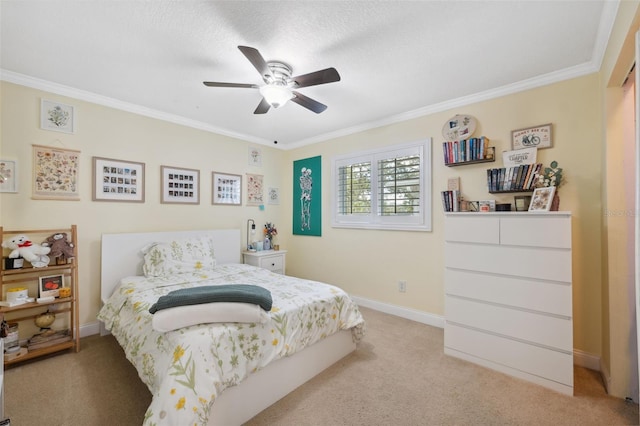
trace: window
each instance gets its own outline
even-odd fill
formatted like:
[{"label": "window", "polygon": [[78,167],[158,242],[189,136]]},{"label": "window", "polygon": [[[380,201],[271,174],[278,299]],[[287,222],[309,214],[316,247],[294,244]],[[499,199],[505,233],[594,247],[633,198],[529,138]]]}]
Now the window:
[{"label": "window", "polygon": [[334,189],[332,227],[431,231],[431,170],[430,165],[431,139],[424,142],[416,142],[375,150],[344,155],[334,158],[332,164],[332,183]]}]

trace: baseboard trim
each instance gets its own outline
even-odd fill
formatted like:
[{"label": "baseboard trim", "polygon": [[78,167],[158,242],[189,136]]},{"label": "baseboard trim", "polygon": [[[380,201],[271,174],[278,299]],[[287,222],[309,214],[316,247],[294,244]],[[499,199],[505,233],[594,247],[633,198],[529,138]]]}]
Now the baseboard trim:
[{"label": "baseboard trim", "polygon": [[100,333],[100,322],[98,321],[94,321],[94,322],[86,324],[80,326],[79,329],[80,336],[81,338],[86,337]]},{"label": "baseboard trim", "polygon": [[583,350],[574,349],[573,353],[574,355],[574,365],[580,366],[586,368],[597,371],[601,371],[601,358],[595,355],[582,351]]},{"label": "baseboard trim", "polygon": [[409,308],[399,306],[381,302],[357,296],[352,296],[352,298],[358,305],[369,308],[386,313],[435,327],[444,328],[445,321],[443,316],[431,314]]}]

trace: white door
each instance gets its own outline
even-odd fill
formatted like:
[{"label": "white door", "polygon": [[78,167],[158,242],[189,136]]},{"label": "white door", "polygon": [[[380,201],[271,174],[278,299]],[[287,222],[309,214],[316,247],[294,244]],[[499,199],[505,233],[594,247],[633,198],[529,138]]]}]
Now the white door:
[{"label": "white door", "polygon": [[[636,33],[635,42],[635,139],[636,154],[635,173],[636,192],[635,207],[635,301],[636,323],[636,333],[638,349],[638,353],[640,353],[640,263],[640,251],[640,70],[637,69],[640,64],[640,31]],[[638,364],[638,371],[640,377],[640,355],[637,360]],[[634,395],[636,402],[640,401],[640,394]]]}]

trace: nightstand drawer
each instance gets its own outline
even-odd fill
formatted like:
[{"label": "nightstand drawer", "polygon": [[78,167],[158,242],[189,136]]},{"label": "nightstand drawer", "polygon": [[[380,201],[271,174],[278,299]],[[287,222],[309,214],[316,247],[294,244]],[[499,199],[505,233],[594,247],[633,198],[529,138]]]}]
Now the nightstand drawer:
[{"label": "nightstand drawer", "polygon": [[283,268],[283,261],[282,256],[278,255],[279,256],[273,256],[265,257],[260,259],[260,267],[276,272],[278,271],[281,272]]}]

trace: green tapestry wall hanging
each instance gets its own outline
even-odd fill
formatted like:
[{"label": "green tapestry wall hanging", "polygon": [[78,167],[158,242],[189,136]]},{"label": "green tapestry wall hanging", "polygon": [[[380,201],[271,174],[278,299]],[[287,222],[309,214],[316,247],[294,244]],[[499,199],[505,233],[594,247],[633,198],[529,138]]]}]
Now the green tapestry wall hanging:
[{"label": "green tapestry wall hanging", "polygon": [[293,235],[300,235],[321,236],[321,230],[322,224],[321,215],[322,211],[321,207],[321,156],[317,156],[310,158],[294,161],[293,166]]}]

